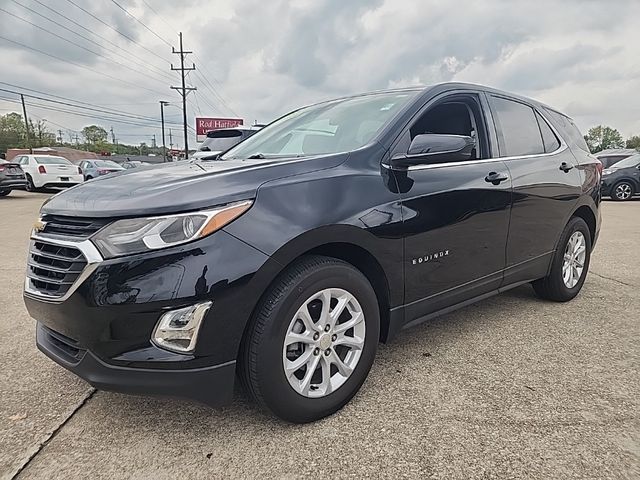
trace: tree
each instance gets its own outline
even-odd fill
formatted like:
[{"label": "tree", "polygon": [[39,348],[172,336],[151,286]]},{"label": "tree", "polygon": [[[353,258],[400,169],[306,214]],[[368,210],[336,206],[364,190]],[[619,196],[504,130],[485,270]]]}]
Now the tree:
[{"label": "tree", "polygon": [[23,118],[20,114],[13,112],[0,116],[0,152],[6,152],[7,149],[12,148],[22,148],[26,147],[26,130]]},{"label": "tree", "polygon": [[108,136],[107,131],[102,127],[95,125],[91,125],[83,128],[81,133],[89,144],[93,144],[106,143]]},{"label": "tree", "polygon": [[626,148],[635,149],[640,150],[640,135],[636,135],[628,138],[626,142]]},{"label": "tree", "polygon": [[590,129],[585,137],[585,139],[590,149],[591,153],[596,153],[609,148],[624,148],[624,142],[622,136],[619,131],[608,126],[599,125]]}]

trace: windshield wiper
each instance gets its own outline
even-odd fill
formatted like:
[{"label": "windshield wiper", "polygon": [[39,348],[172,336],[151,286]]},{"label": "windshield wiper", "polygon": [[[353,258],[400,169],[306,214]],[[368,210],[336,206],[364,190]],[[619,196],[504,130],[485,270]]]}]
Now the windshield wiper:
[{"label": "windshield wiper", "polygon": [[257,154],[253,154],[247,157],[247,159],[265,159],[266,157],[264,154],[260,153],[255,153]]}]

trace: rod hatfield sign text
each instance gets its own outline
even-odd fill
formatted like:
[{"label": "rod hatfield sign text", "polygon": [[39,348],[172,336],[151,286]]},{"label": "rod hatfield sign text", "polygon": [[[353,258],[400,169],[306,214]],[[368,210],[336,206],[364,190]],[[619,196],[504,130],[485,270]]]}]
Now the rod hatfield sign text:
[{"label": "rod hatfield sign text", "polygon": [[224,128],[232,128],[243,124],[243,119],[235,118],[223,118],[201,117],[196,117],[195,121],[196,125],[197,142],[202,142],[206,137],[207,132]]}]

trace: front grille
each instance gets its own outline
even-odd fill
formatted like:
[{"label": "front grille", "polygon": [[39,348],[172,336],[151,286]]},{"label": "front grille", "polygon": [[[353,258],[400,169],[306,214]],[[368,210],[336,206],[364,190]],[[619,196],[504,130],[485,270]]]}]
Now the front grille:
[{"label": "front grille", "polygon": [[109,219],[94,219],[73,217],[69,217],[54,215],[43,215],[42,220],[45,224],[42,233],[46,234],[63,236],[68,237],[72,237],[75,239],[82,239],[87,238],[109,223]]},{"label": "front grille", "polygon": [[31,242],[28,262],[27,275],[32,290],[46,297],[60,297],[64,296],[86,266],[87,260],[78,248],[59,245],[40,240],[35,240]]}]

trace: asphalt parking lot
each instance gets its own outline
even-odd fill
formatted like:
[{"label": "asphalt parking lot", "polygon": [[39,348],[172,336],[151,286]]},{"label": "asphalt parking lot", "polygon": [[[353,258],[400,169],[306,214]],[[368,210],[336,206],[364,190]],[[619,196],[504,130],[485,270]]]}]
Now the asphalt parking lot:
[{"label": "asphalt parking lot", "polygon": [[4,478],[255,478],[263,476],[280,478],[387,477],[452,478],[640,478],[640,253],[640,200],[624,203],[604,202],[602,232],[583,291],[577,299],[564,305],[538,301],[528,285],[408,330],[390,345],[381,345],[369,379],[354,400],[336,415],[311,425],[288,425],[262,413],[238,391],[234,405],[218,410],[176,401],[127,396],[95,390],[40,354],[35,347],[34,321],[26,314],[21,295],[29,230],[46,195],[15,192],[0,200],[0,396],[0,475]]}]

